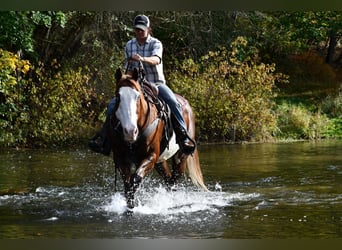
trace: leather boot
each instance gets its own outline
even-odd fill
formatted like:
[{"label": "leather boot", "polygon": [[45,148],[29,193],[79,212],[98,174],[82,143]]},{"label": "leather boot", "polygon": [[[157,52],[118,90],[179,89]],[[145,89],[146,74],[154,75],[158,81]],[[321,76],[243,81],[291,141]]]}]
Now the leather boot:
[{"label": "leather boot", "polygon": [[111,145],[109,137],[108,139],[109,125],[109,120],[107,117],[106,120],[102,128],[99,132],[97,132],[95,136],[89,140],[88,145],[91,150],[97,153],[99,153],[109,156],[111,151]]},{"label": "leather boot", "polygon": [[176,126],[175,129],[177,143],[178,143],[183,153],[188,155],[193,153],[196,147],[196,145],[194,141],[190,139],[189,135],[188,135],[186,130],[180,126]]}]

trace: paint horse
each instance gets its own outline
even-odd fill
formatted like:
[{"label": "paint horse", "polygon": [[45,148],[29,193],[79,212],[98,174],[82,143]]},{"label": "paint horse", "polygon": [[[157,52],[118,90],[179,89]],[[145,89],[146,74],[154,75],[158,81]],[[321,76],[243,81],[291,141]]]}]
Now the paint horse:
[{"label": "paint horse", "polygon": [[[183,154],[176,142],[175,133],[171,132],[167,137],[167,131],[170,123],[157,107],[155,100],[156,96],[146,94],[145,87],[138,82],[140,76],[137,69],[134,70],[132,75],[123,75],[119,68],[116,73],[116,93],[117,102],[113,113],[111,117],[109,137],[111,142],[115,167],[118,169],[123,180],[128,212],[133,210],[134,206],[134,195],[142,180],[155,168],[159,174],[163,177],[168,187],[170,187],[176,183],[180,177],[185,175],[186,169],[190,178],[195,185],[208,191],[204,183],[199,161],[199,156],[197,148],[191,155]],[[195,141],[195,123],[194,114],[187,100],[177,94],[176,96],[182,107],[183,116],[191,139]],[[172,159],[172,170],[168,167],[167,159]]]}]

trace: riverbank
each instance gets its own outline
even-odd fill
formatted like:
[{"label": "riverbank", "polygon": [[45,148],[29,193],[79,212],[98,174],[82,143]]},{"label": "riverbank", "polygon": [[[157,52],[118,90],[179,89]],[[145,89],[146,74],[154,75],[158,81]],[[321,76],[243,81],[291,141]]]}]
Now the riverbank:
[{"label": "riverbank", "polygon": [[[342,95],[328,95],[323,97],[315,94],[302,96],[298,95],[281,95],[276,100],[276,105],[272,112],[276,117],[276,129],[270,134],[266,135],[260,139],[256,139],[251,136],[249,140],[233,140],[229,137],[208,136],[207,132],[202,128],[206,125],[197,126],[197,138],[198,144],[235,144],[275,142],[290,142],[331,139],[342,139]],[[88,141],[102,125],[100,121],[97,125],[84,124],[78,128],[79,124],[74,124],[73,133],[69,135],[66,130],[60,133],[64,135],[60,137],[50,135],[46,132],[47,136],[37,134],[33,140],[23,139],[22,129],[18,130],[19,136],[16,135],[10,130],[6,132],[6,130],[1,131],[0,145],[0,149],[5,148],[55,148],[87,146]],[[46,131],[51,131],[55,129],[46,127]],[[33,123],[27,127],[34,127]],[[264,123],[263,127],[268,127]]]}]

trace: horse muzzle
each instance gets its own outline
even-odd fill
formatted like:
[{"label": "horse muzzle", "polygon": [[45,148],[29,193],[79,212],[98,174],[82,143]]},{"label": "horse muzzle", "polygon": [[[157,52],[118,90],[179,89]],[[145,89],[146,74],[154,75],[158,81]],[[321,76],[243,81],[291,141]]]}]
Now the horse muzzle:
[{"label": "horse muzzle", "polygon": [[123,130],[124,140],[129,143],[133,143],[137,140],[138,136],[138,134],[139,132],[137,127],[133,127],[131,128],[123,128]]}]

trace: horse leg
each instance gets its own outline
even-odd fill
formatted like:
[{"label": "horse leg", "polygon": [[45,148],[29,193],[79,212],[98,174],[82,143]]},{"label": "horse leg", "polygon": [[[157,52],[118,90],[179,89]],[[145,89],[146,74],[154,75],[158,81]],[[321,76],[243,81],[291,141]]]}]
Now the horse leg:
[{"label": "horse leg", "polygon": [[126,174],[126,176],[124,176],[124,181],[125,195],[128,209],[127,212],[128,215],[132,214],[132,211],[134,207],[134,196],[142,180],[154,166],[155,162],[155,158],[152,153],[151,156],[144,160],[142,163],[134,173]]},{"label": "horse leg", "polygon": [[170,185],[174,185],[178,182],[182,175],[183,176],[184,176],[186,168],[186,160],[188,156],[179,151],[176,154],[172,159],[172,175],[170,179]]},{"label": "horse leg", "polygon": [[124,192],[126,200],[127,205],[127,209],[126,213],[127,215],[131,215],[134,207],[134,196],[137,189],[141,181],[141,178],[135,174],[135,168],[136,168],[134,163],[127,161],[125,161],[121,162],[117,160],[117,165],[119,166],[122,179],[124,183]]},{"label": "horse leg", "polygon": [[134,207],[134,194],[132,186],[130,182],[126,181],[124,183],[125,192],[125,196],[127,205],[127,211],[126,213],[128,214],[133,211],[132,210]]},{"label": "horse leg", "polygon": [[148,157],[143,160],[140,165],[137,169],[135,173],[134,177],[135,178],[130,181],[136,182],[136,181],[140,182],[154,167],[156,163],[157,159],[157,155],[155,152],[151,152]]},{"label": "horse leg", "polygon": [[169,168],[167,161],[162,161],[164,162],[157,163],[155,167],[155,168],[160,176],[162,177],[168,189],[170,188],[170,183],[172,175],[172,174]]},{"label": "horse leg", "polygon": [[127,179],[124,183],[125,190],[125,194],[127,205],[128,211],[126,212],[132,212],[132,211],[134,207],[134,197],[135,193],[141,182],[142,178],[137,175],[138,174],[134,174],[129,178],[129,182]]}]

